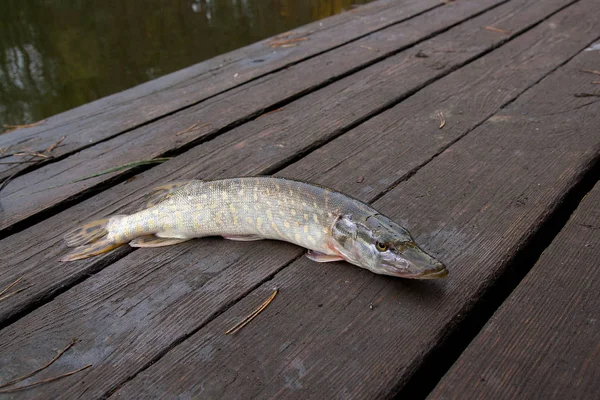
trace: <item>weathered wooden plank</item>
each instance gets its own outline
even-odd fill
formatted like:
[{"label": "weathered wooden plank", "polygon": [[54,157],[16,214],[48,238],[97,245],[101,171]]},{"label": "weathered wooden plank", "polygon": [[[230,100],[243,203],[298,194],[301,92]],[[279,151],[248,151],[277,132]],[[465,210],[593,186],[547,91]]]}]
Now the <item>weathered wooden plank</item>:
[{"label": "weathered wooden plank", "polygon": [[600,271],[597,264],[600,259],[600,183],[585,197],[564,228],[545,251],[533,268],[473,341],[430,395],[431,399],[503,398],[592,399],[600,393],[600,331],[596,328],[600,317]]},{"label": "weathered wooden plank", "polygon": [[[56,157],[64,156],[164,116],[261,77],[305,60],[355,40],[363,36],[442,5],[438,0],[407,0],[400,2],[389,0],[379,1],[293,30],[280,37],[267,39],[132,88],[49,118],[41,125],[27,129],[23,129],[0,136],[0,149],[12,146],[15,151],[25,147],[35,151],[42,152],[65,135],[65,140],[51,153]],[[25,164],[0,164],[0,180],[25,169]],[[299,37],[307,39],[291,47],[271,47],[270,43]],[[22,157],[3,158],[3,162],[23,161]]]},{"label": "weathered wooden plank", "polygon": [[[248,292],[255,285],[275,273],[301,252],[297,248],[279,243],[257,243],[248,248],[248,244],[205,240],[171,248],[135,252],[2,331],[0,350],[5,365],[15,365],[14,349],[19,348],[22,359],[21,368],[30,368],[23,359],[37,336],[44,337],[44,350],[37,348],[38,357],[74,335],[82,339],[70,358],[55,365],[58,371],[89,362],[100,364],[76,382],[66,380],[51,388],[67,395],[85,392],[89,398],[101,395],[140,368],[148,365],[178,341],[196,330],[228,304]],[[523,77],[539,74],[537,79],[543,75],[539,68],[552,68],[560,63],[557,58],[553,64],[551,55],[560,50],[569,54],[581,39],[580,48],[589,43],[576,36],[594,35],[598,15],[576,8],[566,10],[567,18],[562,13],[548,21],[553,25],[543,25],[524,35],[547,44],[538,50],[545,48],[548,52],[541,55],[537,63],[530,58],[534,53],[519,54],[524,65],[510,59],[508,55],[533,43],[526,41],[515,41],[466,67],[465,84],[479,71],[503,69],[514,72],[516,67],[531,68]],[[338,264],[331,266],[342,281],[350,276],[354,283],[357,276],[394,286],[412,286],[397,280],[386,280],[356,268]],[[549,49],[550,37],[561,37],[559,48]],[[321,282],[320,293],[332,292],[331,283]],[[424,90],[414,97],[424,101],[432,95]],[[406,134],[413,134],[416,139],[423,135],[408,125]],[[399,196],[395,190],[383,199],[395,202]],[[139,179],[146,179],[165,165],[142,174]],[[579,24],[578,35],[568,29],[575,21]],[[248,167],[240,157],[233,168]],[[506,102],[518,94],[516,89],[506,94]],[[590,144],[582,140],[577,144],[590,151]],[[464,122],[466,132],[479,122],[468,123]],[[435,93],[444,93],[441,79]],[[516,80],[515,84],[528,86],[525,80]],[[418,295],[420,285],[415,286],[412,295]],[[348,292],[348,285],[344,282],[340,290]],[[472,94],[475,102],[480,92],[475,90]],[[257,163],[262,162],[261,155],[254,155]],[[22,371],[12,370],[6,374],[16,375]],[[197,261],[211,253],[210,260]],[[215,275],[226,267],[229,273]],[[425,112],[422,119],[427,121],[429,113]],[[193,169],[187,169],[188,176],[193,175]],[[417,152],[413,156],[428,158]],[[168,169],[174,175],[182,172]],[[238,251],[239,246],[245,246],[244,251]],[[312,278],[321,279],[317,272]],[[333,271],[327,267],[319,271]],[[416,220],[421,214],[414,212]],[[340,188],[349,192],[351,188]]]},{"label": "weathered wooden plank", "polygon": [[[15,179],[2,190],[0,201],[0,231],[11,227],[61,204],[72,202],[84,193],[106,187],[111,181],[129,172],[124,170],[79,182],[73,181],[113,167],[166,154],[214,136],[223,130],[284,100],[292,98],[312,87],[355,68],[357,64],[375,60],[380,54],[373,48],[383,48],[389,53],[426,37],[495,4],[498,0],[472,1],[458,3],[453,12],[429,13],[308,61],[226,93],[168,118],[163,119],[82,151],[72,156]],[[435,51],[440,52],[437,65],[431,58],[418,58],[409,50],[363,70],[309,95],[313,103],[327,101],[326,105],[313,106],[308,112],[317,113],[330,125],[334,119],[347,120],[347,124],[355,123],[424,84],[507,39],[505,35],[489,32],[485,35],[475,34],[472,26],[468,33],[473,43],[460,51],[447,53],[447,44],[439,44]],[[552,0],[549,8],[538,11],[533,7],[523,6],[526,15],[514,24],[521,29],[537,21],[541,16],[566,4],[571,0]],[[488,17],[488,22],[496,22],[495,17]],[[392,84],[397,86],[397,90],[389,90]],[[410,80],[405,79],[409,71],[412,75]],[[382,87],[376,92],[372,87]]]},{"label": "weathered wooden plank", "polygon": [[[240,302],[179,345],[113,394],[113,398],[127,398],[133,395],[176,396],[191,398],[389,398],[405,385],[426,354],[442,343],[504,269],[519,250],[557,207],[563,197],[600,158],[600,141],[596,128],[600,122],[600,103],[574,97],[572,93],[589,88],[589,78],[577,72],[595,60],[597,56],[585,52],[441,154],[407,181],[402,183],[375,203],[378,208],[409,226],[420,240],[441,255],[451,269],[449,279],[443,282],[410,282],[385,278],[342,264],[318,265],[303,258],[294,262]],[[272,292],[274,286],[280,289],[280,294],[262,314],[235,336],[225,335],[224,331],[238,321]]]},{"label": "weathered wooden plank", "polygon": [[[207,179],[228,176],[272,173],[296,156],[331,138],[349,123],[330,111],[333,103],[327,98],[314,100],[306,98],[297,101],[285,109],[253,121],[154,169],[138,175],[137,179],[117,186],[31,228],[0,241],[0,246],[7,249],[21,248],[18,254],[8,251],[0,252],[0,288],[23,276],[28,284],[36,283],[31,289],[0,303],[0,321],[8,320],[104,266],[132,249],[123,248],[107,256],[75,263],[60,264],[56,260],[67,252],[61,238],[64,232],[81,221],[127,211],[137,207],[140,197],[153,187],[166,181],[202,177]],[[359,128],[359,135],[349,132],[349,142],[336,141],[340,155],[351,153],[353,158],[362,149],[373,154],[372,158],[359,158],[365,170],[373,163],[380,166],[384,162],[375,155],[383,150],[380,143],[397,143],[396,134],[401,131],[407,134],[398,151],[407,150],[401,157],[388,157],[392,161],[401,161],[406,167],[390,164],[389,174],[395,179],[371,181],[371,177],[363,184],[353,186],[349,193],[366,200],[383,191],[401,175],[390,171],[407,171],[423,163],[519,94],[586,44],[591,38],[575,34],[580,29],[572,24],[568,13],[554,19],[572,39],[567,41],[549,26],[543,26],[490,54],[483,59],[464,68],[467,79],[454,74],[424,89],[397,108],[385,113],[380,126],[365,124],[366,130]],[[485,14],[413,49],[414,53],[423,52],[431,55],[425,62],[434,64],[447,60],[448,53],[442,51],[453,36],[459,37],[470,46],[486,49],[478,40],[495,41],[495,35],[483,35],[480,28],[493,22],[496,18],[507,23],[531,24],[538,3],[532,0],[507,3],[494,11],[494,16]],[[411,119],[415,114],[443,108],[450,121],[440,132],[434,110],[427,125],[421,119]],[[404,85],[418,83],[422,76],[422,65],[416,64],[408,69],[401,80]],[[326,165],[316,164],[316,170],[325,175],[339,160]],[[373,137],[371,151],[358,137]],[[504,83],[505,91],[497,92],[496,81]],[[462,116],[460,122],[450,118],[451,113]],[[456,97],[460,94],[460,102],[453,103],[450,94]],[[408,54],[402,65],[415,58]],[[425,126],[430,134],[423,136]],[[509,80],[514,73],[519,79]],[[342,85],[334,89],[344,92]],[[349,176],[342,169],[340,176]],[[375,95],[366,91],[370,99]],[[511,25],[516,31],[519,25]],[[357,147],[350,146],[356,140]],[[491,91],[497,95],[488,96]]]}]

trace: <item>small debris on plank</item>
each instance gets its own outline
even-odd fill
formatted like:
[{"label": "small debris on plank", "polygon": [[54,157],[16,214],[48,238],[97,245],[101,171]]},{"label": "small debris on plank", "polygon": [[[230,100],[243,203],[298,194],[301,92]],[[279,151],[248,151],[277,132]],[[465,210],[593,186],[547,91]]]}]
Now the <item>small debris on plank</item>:
[{"label": "small debris on plank", "polygon": [[510,33],[509,32],[505,30],[498,28],[497,28],[490,26],[485,26],[484,29],[489,31],[492,32],[506,34]]},{"label": "small debris on plank", "polygon": [[379,49],[373,48],[368,46],[362,45],[359,47],[367,49],[372,51],[379,52]]},{"label": "small debris on plank", "polygon": [[281,40],[268,42],[268,45],[273,48],[283,47],[292,47],[296,46],[302,42],[308,40],[308,37],[304,36],[305,37],[299,37]]},{"label": "small debris on plank", "polygon": [[364,175],[363,177],[362,175],[358,177],[356,181],[356,183],[362,183],[364,180]]},{"label": "small debris on plank", "polygon": [[429,58],[429,55],[428,55],[421,50],[418,50],[420,51],[415,54],[415,57],[420,58]]},{"label": "small debris on plank", "polygon": [[445,126],[446,122],[446,121],[442,112],[438,112],[438,117],[440,121],[439,129],[441,129]]}]

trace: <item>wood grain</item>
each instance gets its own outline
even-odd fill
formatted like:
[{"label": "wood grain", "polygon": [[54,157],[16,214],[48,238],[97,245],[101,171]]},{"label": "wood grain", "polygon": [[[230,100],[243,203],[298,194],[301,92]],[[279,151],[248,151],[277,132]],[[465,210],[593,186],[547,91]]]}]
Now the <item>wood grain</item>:
[{"label": "wood grain", "polygon": [[600,256],[600,183],[585,197],[564,228],[545,251],[533,268],[473,341],[430,395],[429,399],[463,399],[478,398],[495,399],[534,398],[556,399],[573,398],[577,399],[594,398],[600,391],[600,332],[597,326],[600,319],[600,271],[598,267]]},{"label": "wood grain", "polygon": [[[65,139],[52,154],[56,157],[67,155],[177,111],[210,98],[221,93],[356,40],[368,34],[410,18],[427,10],[441,7],[439,0],[408,0],[401,3],[391,0],[382,0],[287,32],[285,39],[300,37],[308,39],[293,47],[283,48],[272,48],[269,43],[278,40],[276,36],[214,58],[168,75],[49,118],[41,125],[28,129],[23,129],[0,136],[0,148],[13,146],[13,151],[25,147],[42,152],[65,135]],[[0,180],[25,169],[25,165],[0,165]],[[3,163],[23,160],[18,157],[3,159]],[[454,4],[442,8],[452,9]]]},{"label": "wood grain", "polygon": [[[83,181],[78,180],[113,167],[166,155],[218,135],[222,131],[258,115],[269,107],[293,98],[382,56],[371,49],[375,46],[389,54],[448,27],[498,2],[494,0],[477,1],[469,0],[452,12],[426,14],[385,30],[301,64],[295,65],[213,98],[208,101],[79,152],[71,156],[14,179],[0,193],[0,230],[9,230],[12,226],[62,204],[75,202],[83,193],[96,191],[110,185],[111,181],[129,172],[130,168]],[[328,125],[337,119],[349,124],[377,111],[379,107],[447,72],[458,64],[505,40],[497,36],[482,36],[468,51],[447,54],[444,67],[422,68],[432,61],[411,57],[411,52],[407,51],[348,77],[309,95],[318,106],[314,106],[309,112],[321,111],[320,116]],[[528,19],[536,21],[550,11],[531,11]],[[375,96],[371,86],[383,86],[385,95]],[[552,7],[559,8],[569,0],[552,0]],[[399,81],[397,90],[390,90],[392,75]],[[416,70],[408,81],[405,75],[410,67]],[[513,9],[526,8],[520,1]],[[436,23],[424,23],[437,16]],[[471,38],[478,37],[471,28]],[[403,63],[399,69],[397,63]]]},{"label": "wood grain", "polygon": [[[83,338],[72,358],[59,369],[90,361],[96,366],[90,372],[31,396],[102,396],[156,360],[257,285],[275,275],[273,279],[183,344],[192,347],[170,367],[181,372],[173,381],[164,380],[172,373],[161,368],[164,361],[184,346],[178,346],[117,394],[138,396],[151,388],[156,395],[200,391],[235,395],[277,391],[305,394],[321,389],[326,393],[389,395],[399,380],[418,365],[419,356],[443,336],[443,328],[456,319],[456,310],[468,309],[469,301],[502,267],[521,239],[529,236],[589,165],[590,159],[598,153],[598,137],[594,133],[599,113],[591,106],[577,109],[575,133],[567,143],[561,143],[565,131],[574,125],[559,124],[550,136],[541,133],[523,134],[545,122],[518,117],[523,109],[534,114],[548,111],[549,107],[532,108],[532,104],[541,103],[531,92],[544,99],[550,88],[580,89],[588,80],[572,73],[593,58],[583,55],[540,84],[513,103],[503,125],[494,119],[471,132],[377,202],[378,208],[408,226],[427,247],[447,261],[453,269],[453,278],[443,285],[387,279],[342,263],[323,265],[300,260],[285,268],[301,251],[287,244],[264,242],[254,244],[204,240],[169,248],[133,252],[0,332],[0,360],[4,364],[29,370],[33,347],[38,358],[71,334]],[[548,21],[554,25],[542,25],[526,34],[538,39],[554,35],[577,21],[579,34],[570,34],[564,49],[568,54],[580,37],[597,32],[597,18],[583,1],[581,7],[570,8]],[[230,324],[262,302],[275,284],[282,289],[279,297],[254,321],[221,347],[221,327]],[[518,194],[531,191],[529,207],[507,207]],[[216,337],[213,347],[195,353],[197,337]],[[163,167],[163,173],[179,174],[165,164],[139,177],[146,180]],[[144,387],[137,386],[160,368],[163,374]],[[548,56],[538,62],[526,61],[532,69],[547,67]],[[524,154],[505,167],[507,156],[518,150]],[[485,57],[505,55],[513,42]],[[540,141],[558,150],[548,153],[538,147]],[[573,97],[559,107],[572,106],[581,99]],[[541,188],[530,185],[532,180],[545,183]],[[414,142],[422,135],[413,126]],[[11,368],[6,379],[21,372]],[[427,120],[430,110],[422,110],[423,120]],[[537,163],[551,157],[550,165]],[[255,155],[257,165],[263,155]],[[472,228],[476,221],[482,230]],[[465,81],[473,77],[465,72]],[[566,116],[555,117],[560,123]]]},{"label": "wood grain", "polygon": [[[126,213],[137,207],[141,197],[153,187],[168,181],[272,173],[301,154],[339,133],[346,123],[335,116],[349,111],[327,98],[321,99],[303,98],[286,108],[243,125],[164,164],[138,175],[135,180],[114,187],[31,228],[0,241],[0,246],[7,249],[20,248],[20,253],[0,252],[0,286],[7,285],[20,277],[25,277],[24,284],[35,284],[31,289],[0,303],[0,321],[6,321],[107,265],[132,250],[126,246],[106,256],[80,262],[63,264],[56,262],[66,251],[62,238],[63,233],[82,221],[117,213]],[[335,168],[337,160],[322,165],[318,159],[331,160],[334,154],[351,158],[367,148],[362,138],[373,137],[372,143],[377,145],[368,149],[370,156],[358,159],[363,170],[375,169],[384,162],[376,156],[382,151],[381,143],[392,143],[401,157],[389,157],[389,179],[372,179],[374,175],[367,176],[365,184],[338,187],[364,200],[371,200],[403,176],[399,171],[410,171],[427,161],[538,80],[590,41],[593,30],[577,35],[581,28],[572,23],[588,12],[584,9],[581,13],[566,13],[555,16],[553,24],[560,24],[563,35],[556,35],[556,29],[545,25],[502,47],[434,84],[382,115],[381,124],[367,124],[342,136],[350,135],[348,141],[339,138],[328,147],[327,154],[320,153],[306,161],[324,176]],[[480,34],[480,27],[487,25],[496,17],[486,14],[425,43],[412,51],[427,51],[444,61],[448,53],[435,51],[446,46],[449,35],[458,34],[471,46],[477,45],[477,40],[489,40]],[[515,14],[523,16],[538,9],[535,1],[510,3],[495,10],[500,20],[521,21]],[[397,71],[397,78],[404,86],[430,72],[421,65],[407,62],[417,58],[408,55],[405,64],[410,65],[404,75]],[[448,124],[442,136],[436,124],[431,134],[421,134],[436,111],[442,107],[447,110]],[[365,86],[365,96],[376,101],[379,87]],[[346,170],[339,170],[336,180],[355,177]],[[495,79],[504,83],[506,90],[499,91],[494,85]],[[332,89],[332,97],[345,88],[341,85]],[[453,103],[448,99],[462,93],[460,102]],[[460,122],[449,114],[455,107],[457,116],[462,114]],[[469,109],[479,109],[482,113],[470,113]],[[401,131],[402,142],[397,140]],[[518,79],[510,80],[514,73]]]},{"label": "wood grain", "polygon": [[[595,60],[596,55],[582,54],[451,147],[375,203],[378,208],[408,226],[420,242],[440,256],[450,267],[450,278],[441,282],[411,282],[380,277],[341,263],[322,265],[299,259],[167,354],[113,394],[113,398],[127,398],[132,395],[179,396],[183,398],[389,398],[407,383],[426,354],[439,344],[455,328],[545,219],[556,210],[565,194],[599,158],[600,138],[596,131],[600,118],[600,102],[586,106],[571,93],[589,84],[577,71]],[[258,317],[235,336],[223,335],[224,331],[265,298],[273,287],[281,289],[277,299]],[[584,379],[590,383],[595,376],[591,374]]]}]

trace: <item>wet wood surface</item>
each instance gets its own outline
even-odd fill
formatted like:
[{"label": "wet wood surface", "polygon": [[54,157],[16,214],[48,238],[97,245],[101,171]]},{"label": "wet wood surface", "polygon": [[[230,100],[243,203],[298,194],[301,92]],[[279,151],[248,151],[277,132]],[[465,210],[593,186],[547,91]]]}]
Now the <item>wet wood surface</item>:
[{"label": "wet wood surface", "polygon": [[[435,349],[442,348],[497,279],[511,275],[509,266],[551,217],[561,211],[565,196],[578,194],[578,183],[595,171],[600,150],[600,103],[595,96],[592,73],[600,54],[590,46],[600,35],[600,11],[593,0],[539,2],[531,0],[491,1],[460,0],[417,13],[415,2],[393,5],[377,2],[360,11],[357,24],[363,27],[383,10],[400,18],[394,26],[378,25],[377,32],[335,40],[346,45],[325,47],[316,56],[227,90],[193,106],[16,177],[0,194],[4,238],[0,242],[0,290],[20,278],[25,290],[0,301],[0,384],[41,366],[76,336],[79,342],[37,378],[46,378],[91,364],[91,368],[67,378],[14,395],[30,398],[180,397],[185,398],[383,398],[402,392]],[[66,251],[61,235],[77,223],[96,217],[132,211],[150,188],[173,180],[273,174],[325,184],[370,203],[409,229],[424,247],[447,263],[452,273],[445,281],[417,282],[378,276],[345,263],[317,264],[303,257],[303,248],[272,241],[245,243],[205,239],[161,249],[120,248],[106,255],[75,263],[56,262]],[[69,181],[124,162],[168,154],[175,156],[163,164],[75,183]],[[271,294],[275,286],[281,291],[275,300],[258,318],[233,336],[223,333]],[[215,125],[177,135],[210,114]]]}]

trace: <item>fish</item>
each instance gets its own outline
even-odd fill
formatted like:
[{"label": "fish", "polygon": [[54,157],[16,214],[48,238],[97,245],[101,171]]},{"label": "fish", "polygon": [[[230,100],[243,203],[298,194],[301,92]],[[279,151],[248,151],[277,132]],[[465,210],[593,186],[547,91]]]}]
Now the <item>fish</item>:
[{"label": "fish", "polygon": [[378,274],[411,279],[428,279],[443,278],[449,274],[445,265],[419,247],[407,230],[367,204],[345,194],[323,186],[290,179],[268,176],[220,179],[210,181],[194,180],[170,183],[156,188],[148,194],[140,211],[127,215],[115,215],[83,224],[64,235],[67,246],[75,248],[59,261],[72,261],[100,255],[125,244],[135,247],[158,247],[179,244],[199,237],[220,236],[231,240],[250,241],[269,239],[286,241],[308,249],[307,258],[317,262],[345,261]]}]

